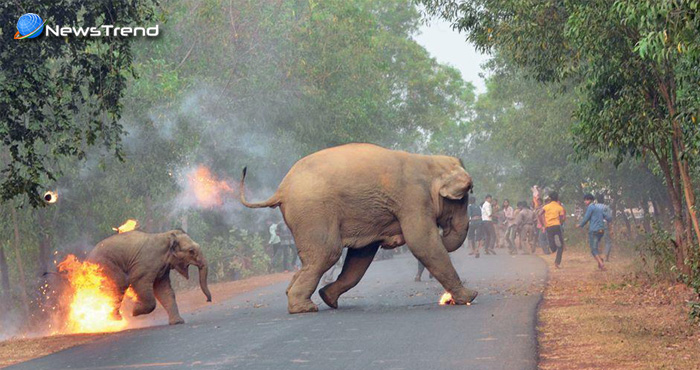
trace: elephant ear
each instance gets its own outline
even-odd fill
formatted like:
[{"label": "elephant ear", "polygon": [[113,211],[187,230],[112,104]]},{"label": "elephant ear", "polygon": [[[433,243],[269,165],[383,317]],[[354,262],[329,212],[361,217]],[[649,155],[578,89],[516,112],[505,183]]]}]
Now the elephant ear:
[{"label": "elephant ear", "polygon": [[463,199],[472,187],[472,179],[464,169],[459,168],[442,177],[443,179],[439,192],[442,197],[453,200]]},{"label": "elephant ear", "polygon": [[173,232],[168,237],[169,248],[169,252],[173,261],[172,265],[175,270],[182,275],[185,279],[189,279],[189,272],[188,265],[184,263],[180,262],[180,259],[177,254],[179,247],[178,235]]},{"label": "elephant ear", "polygon": [[459,167],[442,175],[434,180],[431,187],[431,197],[436,209],[436,214],[439,218],[442,212],[442,208],[443,198],[454,200],[464,199],[468,194],[472,187],[472,180],[468,173],[463,168]]}]

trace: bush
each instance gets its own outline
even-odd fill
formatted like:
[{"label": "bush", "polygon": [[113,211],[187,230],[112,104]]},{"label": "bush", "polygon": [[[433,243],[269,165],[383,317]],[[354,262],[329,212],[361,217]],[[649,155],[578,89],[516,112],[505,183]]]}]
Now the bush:
[{"label": "bush", "polygon": [[270,264],[270,258],[265,249],[265,244],[263,238],[257,234],[251,234],[247,230],[232,228],[226,236],[215,236],[207,246],[206,251],[210,267],[210,275],[211,281],[229,281],[265,273],[267,272]]},{"label": "bush", "polygon": [[[675,255],[674,251],[675,245],[669,232],[656,228],[653,233],[648,234],[644,242],[637,244],[636,247],[644,267],[652,269],[654,277],[674,281],[681,281],[689,286],[696,294],[700,299],[700,253],[696,250],[691,248],[691,255],[688,256],[685,262],[690,268],[690,274],[685,274],[678,270],[676,266]],[[689,315],[692,320],[700,320],[700,301],[693,301],[688,302],[689,308]]]},{"label": "bush", "polygon": [[643,266],[646,271],[650,270],[653,272],[653,276],[670,281],[677,281],[682,278],[676,267],[674,250],[675,246],[670,233],[661,229],[655,229],[652,233],[647,234],[643,242],[635,244],[636,249]]}]

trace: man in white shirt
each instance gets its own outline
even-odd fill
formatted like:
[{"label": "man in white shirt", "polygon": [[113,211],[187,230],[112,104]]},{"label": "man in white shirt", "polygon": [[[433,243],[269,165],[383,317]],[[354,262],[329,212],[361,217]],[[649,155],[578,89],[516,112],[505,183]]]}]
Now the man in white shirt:
[{"label": "man in white shirt", "polygon": [[493,213],[492,196],[489,194],[487,194],[484,202],[481,208],[482,216],[482,229],[484,233],[485,239],[485,254],[496,254],[494,248],[496,239],[496,235],[495,230],[492,219]]},{"label": "man in white shirt", "polygon": [[272,257],[270,262],[270,266],[272,271],[277,271],[276,267],[275,267],[277,256],[282,252],[281,247],[281,240],[278,234],[277,235],[278,224],[268,220],[267,223],[269,226],[270,239],[269,239],[268,243],[272,248]]}]

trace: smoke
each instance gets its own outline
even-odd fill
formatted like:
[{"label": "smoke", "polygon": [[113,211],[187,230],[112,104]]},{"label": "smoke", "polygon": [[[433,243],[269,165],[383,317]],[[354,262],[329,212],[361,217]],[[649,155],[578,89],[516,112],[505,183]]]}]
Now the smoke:
[{"label": "smoke", "polygon": [[0,315],[0,342],[8,339],[14,338],[22,334],[22,327],[24,324],[24,318],[22,314],[17,310],[12,310],[8,311],[4,311],[2,315]]}]

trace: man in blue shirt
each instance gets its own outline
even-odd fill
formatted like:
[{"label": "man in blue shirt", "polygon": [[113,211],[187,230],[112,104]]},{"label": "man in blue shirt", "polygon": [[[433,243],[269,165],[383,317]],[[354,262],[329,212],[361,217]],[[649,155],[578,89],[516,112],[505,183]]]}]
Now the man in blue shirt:
[{"label": "man in blue shirt", "polygon": [[[607,221],[605,224],[605,232],[602,241],[604,242],[605,248],[604,247],[605,262],[609,262],[612,248],[612,241],[611,236],[613,231],[611,221]],[[612,220],[614,215],[613,216],[612,211],[609,206],[605,204],[605,197],[602,193],[597,196],[597,204],[602,207],[605,214],[609,215],[610,220]]]},{"label": "man in blue shirt", "polygon": [[584,202],[587,207],[585,215],[577,227],[582,228],[589,222],[589,231],[588,233],[589,245],[592,254],[598,264],[599,269],[604,270],[604,262],[598,250],[598,246],[605,233],[605,221],[611,222],[611,217],[605,210],[602,205],[592,203],[595,199],[592,194],[589,193],[584,195]]}]

